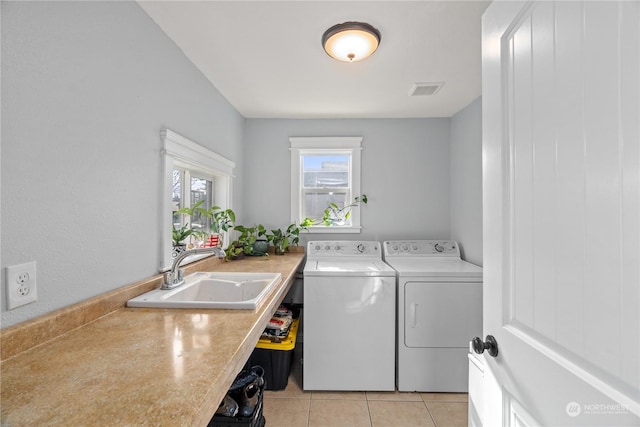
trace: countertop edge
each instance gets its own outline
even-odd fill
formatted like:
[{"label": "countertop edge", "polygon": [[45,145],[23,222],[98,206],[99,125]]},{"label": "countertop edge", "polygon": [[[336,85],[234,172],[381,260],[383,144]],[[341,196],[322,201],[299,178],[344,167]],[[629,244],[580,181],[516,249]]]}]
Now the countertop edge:
[{"label": "countertop edge", "polygon": [[[261,316],[256,322],[250,333],[246,336],[245,341],[250,345],[239,344],[237,357],[230,361],[225,370],[226,379],[222,384],[222,389],[226,390],[230,387],[238,372],[243,368],[274,312],[281,303],[294,282],[296,272],[302,263],[304,259],[303,257],[287,277],[282,277],[282,284],[266,306],[259,308],[264,311]],[[193,425],[198,425],[207,426],[211,419],[212,415],[218,407],[221,400],[225,397],[219,393],[220,387],[212,387],[206,395],[193,421]]]}]

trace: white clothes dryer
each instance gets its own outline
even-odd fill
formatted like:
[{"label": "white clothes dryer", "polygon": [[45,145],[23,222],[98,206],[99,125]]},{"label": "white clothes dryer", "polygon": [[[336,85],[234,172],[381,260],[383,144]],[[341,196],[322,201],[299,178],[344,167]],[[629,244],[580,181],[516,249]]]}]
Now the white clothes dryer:
[{"label": "white clothes dryer", "polygon": [[395,310],[396,304],[395,271],[382,261],[382,250],[379,242],[365,241],[310,241],[307,245],[307,259],[304,270],[304,299],[303,390],[390,391],[395,389]]},{"label": "white clothes dryer", "polygon": [[482,268],[461,259],[459,248],[455,241],[439,240],[414,240],[410,241],[387,241],[383,242],[384,260],[397,271],[397,386],[399,391],[444,392],[466,392],[468,388],[468,342],[475,336],[482,336]]}]

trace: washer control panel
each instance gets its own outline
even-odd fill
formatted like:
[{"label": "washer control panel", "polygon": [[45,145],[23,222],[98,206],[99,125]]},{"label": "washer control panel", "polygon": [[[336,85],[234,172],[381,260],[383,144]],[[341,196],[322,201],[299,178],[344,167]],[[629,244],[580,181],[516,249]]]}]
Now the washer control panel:
[{"label": "washer control panel", "polygon": [[309,241],[307,244],[307,256],[315,258],[320,257],[353,256],[353,257],[362,256],[381,258],[381,246],[379,242],[375,241]]},{"label": "washer control panel", "polygon": [[448,240],[406,240],[401,241],[387,241],[383,242],[383,248],[385,256],[425,256],[460,257],[460,252],[457,242]]}]

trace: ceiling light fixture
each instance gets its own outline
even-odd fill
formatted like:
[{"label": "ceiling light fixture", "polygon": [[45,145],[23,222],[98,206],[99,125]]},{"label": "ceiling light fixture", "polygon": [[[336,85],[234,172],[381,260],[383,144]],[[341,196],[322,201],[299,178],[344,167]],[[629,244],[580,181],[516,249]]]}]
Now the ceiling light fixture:
[{"label": "ceiling light fixture", "polygon": [[345,62],[356,62],[365,59],[375,52],[381,40],[381,35],[379,31],[371,25],[366,23],[350,21],[335,25],[325,31],[322,37],[322,45],[327,54],[335,59]]}]

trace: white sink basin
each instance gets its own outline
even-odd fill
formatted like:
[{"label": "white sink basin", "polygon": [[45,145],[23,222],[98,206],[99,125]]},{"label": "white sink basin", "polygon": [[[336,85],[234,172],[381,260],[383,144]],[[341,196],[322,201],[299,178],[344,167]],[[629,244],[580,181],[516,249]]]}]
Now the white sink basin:
[{"label": "white sink basin", "polygon": [[213,272],[198,272],[185,276],[185,283],[171,290],[156,289],[141,295],[128,301],[126,306],[133,307],[162,308],[196,308],[219,309],[255,309],[259,307],[274,285],[279,281],[281,274],[275,273]]}]

